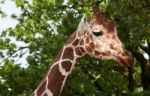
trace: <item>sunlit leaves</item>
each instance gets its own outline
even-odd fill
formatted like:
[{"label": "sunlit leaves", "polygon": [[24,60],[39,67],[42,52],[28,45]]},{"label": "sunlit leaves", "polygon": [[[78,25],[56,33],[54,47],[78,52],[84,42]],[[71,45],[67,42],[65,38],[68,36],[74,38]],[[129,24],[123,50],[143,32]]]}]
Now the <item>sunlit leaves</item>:
[{"label": "sunlit leaves", "polygon": [[16,5],[18,6],[22,6],[23,5],[23,1],[22,3],[23,0],[15,0]]}]

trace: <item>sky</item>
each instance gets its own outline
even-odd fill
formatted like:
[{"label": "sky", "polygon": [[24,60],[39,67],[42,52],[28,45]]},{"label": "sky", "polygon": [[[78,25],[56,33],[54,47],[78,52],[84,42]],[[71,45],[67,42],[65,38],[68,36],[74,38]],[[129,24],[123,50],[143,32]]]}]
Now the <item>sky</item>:
[{"label": "sky", "polygon": [[[14,28],[15,28],[15,27],[19,22],[16,20],[11,18],[11,15],[14,14],[18,16],[21,14],[21,9],[16,6],[15,4],[16,3],[11,0],[5,0],[5,3],[4,4],[0,4],[0,6],[1,10],[5,12],[7,16],[4,18],[0,18],[0,35],[1,33],[1,32],[7,28],[11,28],[9,27]],[[23,67],[27,67],[26,57],[28,56],[28,52],[27,54],[24,55],[26,56],[22,56],[24,57],[17,59],[19,58],[11,58],[16,60],[16,64],[22,63],[21,67],[22,66]],[[18,41],[17,41],[13,38],[11,38],[11,42],[17,44],[17,46],[26,46],[26,44],[22,42]],[[1,60],[0,60],[1,63],[3,61]],[[24,51],[26,51],[25,49]]]},{"label": "sky", "polygon": [[0,6],[1,10],[5,12],[7,15],[7,17],[5,18],[0,18],[0,32],[2,32],[2,30],[10,27],[14,28],[18,22],[19,21],[17,21],[13,19],[11,19],[11,15],[14,14],[19,15],[21,13],[21,9],[16,7],[15,3],[10,0],[6,0],[4,4],[0,4]]}]

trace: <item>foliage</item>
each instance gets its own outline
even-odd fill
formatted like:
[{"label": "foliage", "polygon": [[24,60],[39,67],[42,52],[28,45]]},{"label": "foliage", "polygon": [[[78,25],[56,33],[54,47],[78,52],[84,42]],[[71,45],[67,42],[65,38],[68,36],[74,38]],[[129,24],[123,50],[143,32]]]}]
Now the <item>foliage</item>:
[{"label": "foliage", "polygon": [[[2,11],[0,6],[0,18],[2,18],[6,16],[5,12],[3,12],[3,9]],[[0,0],[0,5],[4,3],[6,1],[4,0]]]},{"label": "foliage", "polygon": [[[16,5],[22,9],[22,12],[20,16],[15,16],[15,14],[12,15],[12,18],[18,20],[19,23],[14,29],[10,28],[3,31],[0,35],[0,65],[0,96],[27,96],[31,95],[34,90],[37,86],[47,71],[53,59],[69,36],[75,31],[82,15],[87,13],[90,19],[91,15],[91,11],[92,5],[99,1],[97,0],[43,0],[45,1],[37,0],[32,0],[32,2],[25,0],[15,0]],[[114,95],[145,96],[146,94],[150,94],[149,91],[144,91],[140,76],[141,70],[140,64],[137,59],[134,62],[134,68],[133,72],[134,86],[132,86],[134,90],[130,91],[128,87],[129,80],[128,77],[128,70],[119,66],[115,61],[109,61],[99,60],[87,56],[81,59],[79,63],[73,71],[73,72],[69,77],[61,96],[105,96]],[[121,40],[125,45],[131,52],[139,52],[143,55],[146,51],[141,51],[143,47],[140,47],[145,43],[150,44],[150,2],[147,0],[101,0],[99,6],[101,10],[105,13],[110,21],[116,22],[119,36]],[[25,58],[27,62],[25,63],[23,61],[18,63],[17,60],[20,60],[21,58]],[[18,45],[17,43],[10,41],[13,39],[17,42],[23,43],[23,45]],[[22,64],[25,64],[27,68],[22,67]],[[27,58],[23,57],[27,54]]]}]

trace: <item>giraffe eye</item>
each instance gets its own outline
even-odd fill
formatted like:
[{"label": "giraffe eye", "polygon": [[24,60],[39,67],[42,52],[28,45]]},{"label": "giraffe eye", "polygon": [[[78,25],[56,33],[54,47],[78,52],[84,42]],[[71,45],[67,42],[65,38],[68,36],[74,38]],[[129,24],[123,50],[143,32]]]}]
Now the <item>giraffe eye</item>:
[{"label": "giraffe eye", "polygon": [[103,35],[103,32],[102,31],[98,29],[94,29],[93,32],[93,33],[95,36],[99,36]]}]

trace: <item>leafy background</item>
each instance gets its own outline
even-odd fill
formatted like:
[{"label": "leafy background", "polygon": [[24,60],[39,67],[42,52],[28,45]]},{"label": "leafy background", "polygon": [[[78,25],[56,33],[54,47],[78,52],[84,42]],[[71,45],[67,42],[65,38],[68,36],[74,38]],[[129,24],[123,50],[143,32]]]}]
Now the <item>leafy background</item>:
[{"label": "leafy background", "polygon": [[[0,92],[0,96],[30,96],[34,90],[40,82],[44,75],[47,71],[53,59],[56,55],[67,39],[76,29],[81,18],[83,14],[87,14],[90,19],[92,15],[91,9],[93,5],[97,3],[102,12],[104,12],[108,20],[112,21],[116,23],[119,37],[124,44],[127,49],[133,54],[134,60],[134,66],[132,71],[129,71],[128,69],[121,67],[114,61],[108,60],[110,61],[101,60],[93,58],[87,56],[81,59],[76,66],[72,73],[69,77],[67,81],[61,96],[146,96],[150,95],[150,62],[149,58],[145,58],[143,54],[147,54],[147,57],[150,57],[150,0],[33,0],[30,2],[27,0],[13,0],[17,6],[17,7],[21,8],[22,12],[19,16],[15,14],[12,14],[12,18],[19,21],[15,28],[8,28],[1,32],[0,37]],[[0,8],[0,18],[5,18],[6,14]],[[23,58],[28,62],[17,63],[16,61],[21,59]],[[16,42],[22,42],[24,44],[19,46]],[[2,0],[1,3],[5,3],[5,0]],[[12,39],[16,41],[12,43]],[[21,67],[25,63],[25,67]],[[27,54],[26,58],[23,57]]]}]

